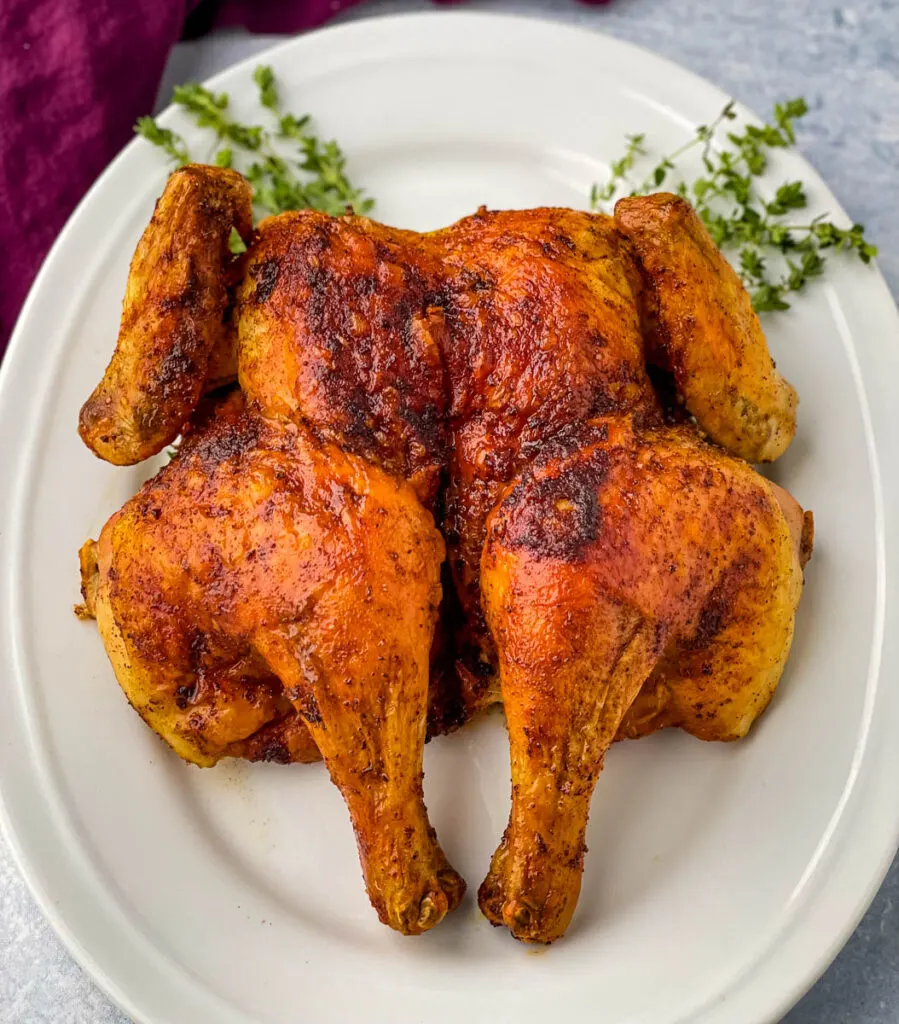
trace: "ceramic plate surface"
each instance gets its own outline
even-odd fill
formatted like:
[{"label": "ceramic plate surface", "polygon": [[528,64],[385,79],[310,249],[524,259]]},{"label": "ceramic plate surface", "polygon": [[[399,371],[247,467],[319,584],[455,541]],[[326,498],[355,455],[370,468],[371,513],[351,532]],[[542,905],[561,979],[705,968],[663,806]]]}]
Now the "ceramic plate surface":
[{"label": "ceramic plate surface", "polygon": [[[405,940],[379,925],[364,896],[349,817],[322,767],[228,764],[204,772],[184,765],[139,721],[118,689],[95,628],[71,614],[78,592],[76,550],[156,467],[117,469],[96,460],[76,437],[77,412],[111,355],[130,257],[168,170],[154,148],[135,142],[104,173],[63,232],[32,291],[2,370],[0,393],[0,707],[0,783],[7,830],[29,884],[73,953],[132,1018],[156,1024],[483,1022],[582,1021],[598,1024],[753,1023],[777,1019],[826,966],[859,918],[888,866],[899,832],[899,686],[899,565],[897,561],[899,317],[878,270],[835,258],[826,280],[767,326],[778,365],[801,393],[799,436],[772,474],[816,514],[817,534],[792,655],[775,702],[744,743],[707,745],[674,731],[613,749],[594,798],[583,892],[569,936],[538,956],[479,918],[473,897],[508,815],[508,752],[501,716],[495,715],[427,747],[425,792],[442,844],[471,887],[465,905],[426,937]],[[694,76],[633,46],[556,24],[479,15],[434,14],[353,23],[290,41],[269,53],[289,109],[312,110],[323,133],[338,138],[350,156],[351,174],[377,198],[379,219],[408,228],[437,228],[478,207],[581,206],[630,131],[645,131],[658,151],[674,149],[721,108],[727,97]],[[775,161],[771,179],[804,178],[815,209],[843,216],[833,196],[803,160],[785,153]],[[214,78],[243,115],[255,118],[253,59]],[[164,117],[206,155],[212,143],[171,112]]]}]

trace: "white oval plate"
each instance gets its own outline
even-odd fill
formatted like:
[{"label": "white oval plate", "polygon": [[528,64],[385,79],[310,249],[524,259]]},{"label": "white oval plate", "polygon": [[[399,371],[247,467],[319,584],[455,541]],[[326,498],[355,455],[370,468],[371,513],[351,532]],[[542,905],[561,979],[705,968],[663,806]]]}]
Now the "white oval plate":
[{"label": "white oval plate", "polygon": [[[167,174],[158,152],[141,142],[128,147],[96,184],[60,237],[27,302],[3,368],[0,408],[2,507],[0,779],[9,837],[42,907],[80,961],[127,1012],[143,1022],[412,1022],[585,1020],[609,1024],[771,1021],[820,974],[855,925],[888,865],[899,830],[899,703],[896,617],[899,475],[890,442],[898,436],[899,319],[879,272],[835,257],[829,278],[769,325],[775,358],[802,395],[799,436],[775,471],[817,518],[818,534],[791,659],[774,706],[743,744],[709,746],[675,732],[614,748],[594,799],[583,893],[573,928],[564,941],[538,957],[478,917],[473,898],[425,938],[402,939],[378,924],[363,893],[351,829],[339,795],[320,767],[229,764],[204,772],[184,766],[139,722],[117,687],[94,628],[71,615],[77,592],[76,549],[138,486],[153,467],[119,470],[93,459],[75,435],[77,409],[104,368],[113,344],[129,258]],[[724,95],[680,68],[624,43],[549,23],[461,13],[394,18],[351,24],[287,42],[269,53],[290,109],[313,110],[321,130],[340,139],[351,156],[351,174],[377,197],[379,218],[402,227],[436,228],[485,203],[492,206],[583,205],[591,182],[604,177],[627,132],[645,131],[658,150],[672,149],[723,106]],[[476,891],[508,809],[508,755],[500,716],[494,715],[426,750],[426,796],[446,851]],[[785,153],[775,173],[809,181],[814,208],[840,212],[834,199],[803,160]],[[253,117],[253,59],[213,79]]]}]

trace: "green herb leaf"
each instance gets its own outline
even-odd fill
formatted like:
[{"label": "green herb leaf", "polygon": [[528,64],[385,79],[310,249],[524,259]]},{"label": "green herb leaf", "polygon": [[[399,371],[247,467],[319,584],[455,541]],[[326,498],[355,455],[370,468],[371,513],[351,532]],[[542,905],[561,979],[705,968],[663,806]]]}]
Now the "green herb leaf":
[{"label": "green herb leaf", "polygon": [[173,92],[173,101],[191,114],[199,126],[212,128],[221,139],[227,140],[245,149],[258,150],[262,144],[263,130],[260,126],[246,126],[232,120],[227,112],[229,102],[227,94],[214,94],[204,86],[194,83],[189,83],[184,85],[176,86]]},{"label": "green herb leaf", "polygon": [[162,149],[181,167],[191,161],[186,144],[183,138],[172,130],[163,128],[150,116],[139,117],[134,127],[134,132]]},{"label": "green herb leaf", "polygon": [[765,276],[765,262],[758,251],[753,248],[745,247],[740,250],[740,269],[742,276],[746,279],[757,281],[763,281]]},{"label": "green herb leaf", "polygon": [[591,209],[597,209],[602,202],[606,202],[614,196],[620,183],[625,180],[640,156],[645,155],[643,144],[645,140],[645,134],[627,136],[627,148],[621,159],[612,163],[609,181],[603,186],[593,185],[590,198]]},{"label": "green herb leaf", "polygon": [[776,104],[774,110],[774,117],[777,124],[782,130],[791,144],[796,142],[793,122],[805,116],[809,110],[805,98],[797,98],[788,101],[784,104]]},{"label": "green herb leaf", "polygon": [[247,247],[245,243],[236,228],[232,226],[229,238],[229,249],[233,255],[238,255],[247,251]]},{"label": "green herb leaf", "polygon": [[767,283],[762,285],[751,293],[753,306],[757,312],[770,312],[787,310],[791,307],[783,298],[783,287]]},{"label": "green herb leaf", "polygon": [[[865,264],[876,256],[877,248],[866,240],[861,224],[844,230],[820,216],[803,225],[785,222],[786,215],[807,208],[808,200],[803,182],[793,181],[782,184],[767,202],[755,190],[756,179],[768,169],[768,150],[792,146],[796,139],[796,122],[809,112],[805,99],[797,98],[775,106],[771,122],[726,133],[724,146],[714,149],[717,128],[737,117],[731,100],[711,123],[698,126],[691,140],[656,163],[631,194],[647,194],[669,180],[682,156],[699,146],[705,172],[688,184],[683,178],[674,186],[679,195],[691,199],[714,242],[726,252],[736,253],[736,267],[759,313],[789,309],[787,295],[801,291],[811,279],[822,276],[827,262],[821,251],[831,249],[854,253]],[[590,193],[590,205],[593,210],[614,199],[641,156],[645,155],[644,136],[629,136],[624,156],[611,164],[611,174],[605,185],[594,184]],[[785,269],[778,277],[778,264]]]},{"label": "green herb leaf", "polygon": [[[254,71],[253,80],[258,88],[260,105],[275,116],[276,124],[272,132],[259,125],[246,125],[234,120],[229,111],[229,96],[224,93],[216,93],[195,82],[175,87],[172,100],[185,111],[199,127],[211,129],[223,144],[217,151],[213,160],[218,167],[232,167],[240,155],[249,153],[253,158],[244,173],[253,186],[255,206],[275,214],[290,210],[312,208],[340,216],[349,210],[362,215],[372,209],[374,201],[353,185],[347,176],[345,156],[336,141],[322,141],[312,130],[309,114],[299,116],[281,109],[275,76],[270,66],[260,65]],[[134,130],[161,148],[180,166],[190,161],[185,141],[173,131],[160,128],[152,118],[140,118]],[[282,155],[289,143],[296,149],[292,159]],[[275,144],[276,139],[284,144],[280,150]],[[232,233],[232,248],[236,244]]]},{"label": "green herb leaf", "polygon": [[766,210],[770,216],[781,216],[790,210],[803,208],[808,204],[803,184],[799,181],[786,183],[778,188],[774,200],[766,205]]},{"label": "green herb leaf", "polygon": [[259,96],[261,105],[272,110],[277,110],[278,104],[277,92],[273,72],[270,66],[260,65],[254,70],[253,79],[259,88]]}]

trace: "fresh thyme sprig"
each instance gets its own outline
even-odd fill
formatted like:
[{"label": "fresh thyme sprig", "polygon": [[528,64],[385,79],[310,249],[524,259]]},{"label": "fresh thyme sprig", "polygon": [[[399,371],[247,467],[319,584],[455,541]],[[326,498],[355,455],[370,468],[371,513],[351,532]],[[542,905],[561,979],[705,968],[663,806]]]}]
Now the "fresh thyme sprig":
[{"label": "fresh thyme sprig", "polygon": [[[375,203],[352,185],[346,173],[346,159],[339,145],[333,140],[323,142],[311,131],[309,114],[299,117],[281,110],[274,73],[270,67],[261,64],[254,70],[253,79],[259,90],[259,103],[277,118],[277,127],[271,131],[260,125],[245,125],[235,120],[229,113],[229,96],[225,93],[215,93],[201,85],[190,83],[174,88],[173,102],[184,109],[200,127],[213,129],[220,144],[214,158],[215,165],[232,168],[236,161],[245,163],[247,154],[252,161],[245,168],[246,176],[253,186],[255,205],[268,212],[277,214],[289,210],[312,208],[334,215],[343,214],[349,208],[360,214],[368,212]],[[152,117],[141,117],[135,126],[135,132],[161,148],[180,167],[192,160],[185,140],[174,131],[160,127]],[[243,243],[232,231],[231,246],[233,252],[240,252]],[[288,148],[295,150],[293,156],[283,155]]]},{"label": "fresh thyme sprig", "polygon": [[727,145],[715,150],[713,142],[720,125],[737,117],[731,101],[710,124],[698,127],[692,139],[656,163],[636,186],[631,183],[630,175],[645,152],[645,135],[628,136],[624,156],[612,164],[608,182],[591,188],[590,203],[594,210],[623,192],[639,196],[659,189],[678,169],[678,159],[701,145],[704,173],[689,183],[681,177],[674,190],[691,201],[716,244],[733,255],[736,268],[751,294],[757,312],[789,309],[788,295],[801,291],[809,281],[822,275],[827,261],[823,251],[830,249],[852,252],[868,264],[878,251],[865,237],[864,227],[856,223],[846,230],[820,216],[805,224],[790,223],[786,218],[807,206],[806,191],[801,181],[786,182],[777,189],[772,200],[764,201],[756,191],[754,181],[768,169],[768,150],[795,145],[795,122],[807,114],[807,103],[801,97],[775,106],[771,122],[761,126],[749,125],[741,132],[728,132]]},{"label": "fresh thyme sprig", "polygon": [[143,116],[138,119],[134,127],[135,132],[163,150],[178,166],[182,166],[191,160],[184,139],[177,133],[169,129],[163,128],[150,116]]},{"label": "fresh thyme sprig", "polygon": [[244,149],[255,151],[260,150],[264,137],[264,130],[260,125],[247,126],[233,120],[228,112],[229,98],[226,93],[215,94],[203,86],[196,83],[189,83],[174,87],[173,102],[191,114],[198,126],[211,128],[221,140],[229,142]]},{"label": "fresh thyme sprig", "polygon": [[235,227],[232,226],[229,238],[229,247],[232,254],[237,255],[247,251],[247,246],[243,239]]},{"label": "fresh thyme sprig", "polygon": [[608,181],[601,187],[596,183],[592,186],[590,196],[591,208],[595,209],[603,202],[607,202],[613,198],[617,191],[621,182],[626,180],[629,173],[634,167],[638,158],[647,152],[643,145],[645,138],[645,134],[627,135],[627,149],[621,158],[611,164],[611,173]]},{"label": "fresh thyme sprig", "polygon": [[351,184],[345,172],[346,159],[339,145],[333,140],[323,142],[308,130],[310,115],[299,117],[282,111],[273,72],[269,66],[260,65],[256,68],[253,78],[258,87],[260,104],[274,113],[278,119],[278,139],[298,145],[300,157],[298,165],[309,176],[302,182],[286,173],[285,162],[273,152],[267,152],[264,160],[250,167],[247,176],[254,184],[259,183],[266,201],[265,205],[274,212],[309,207],[334,215],[343,214],[348,207],[361,214],[370,211],[375,202]]}]

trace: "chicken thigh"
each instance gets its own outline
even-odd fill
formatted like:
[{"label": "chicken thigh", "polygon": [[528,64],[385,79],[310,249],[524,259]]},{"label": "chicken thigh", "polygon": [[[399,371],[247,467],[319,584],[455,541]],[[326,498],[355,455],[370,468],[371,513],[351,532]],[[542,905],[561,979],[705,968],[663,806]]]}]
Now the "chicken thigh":
[{"label": "chicken thigh", "polygon": [[484,609],[498,647],[502,688],[512,755],[512,807],[510,822],[478,897],[485,915],[523,941],[550,942],[562,935],[570,922],[579,893],[589,802],[607,751],[644,686],[650,681],[650,719],[661,717],[707,740],[742,737],[771,699],[789,650],[802,580],[800,553],[773,487],[749,467],[704,442],[688,427],[635,431],[627,420],[596,420],[555,440],[508,490],[490,519],[483,563]]},{"label": "chicken thigh", "polygon": [[[258,417],[235,392],[201,409],[175,458],[105,525],[96,547],[96,572],[87,579],[91,604],[116,674],[132,705],[181,757],[205,767],[242,750],[260,729],[275,726],[292,710],[300,716],[350,810],[369,896],[382,921],[405,934],[416,934],[431,927],[458,904],[465,885],[445,859],[427,819],[422,790],[422,756],[426,725],[429,655],[440,596],[439,573],[444,551],[442,538],[410,486],[358,458],[315,440],[305,428]],[[309,743],[295,734],[301,758]]]}]

